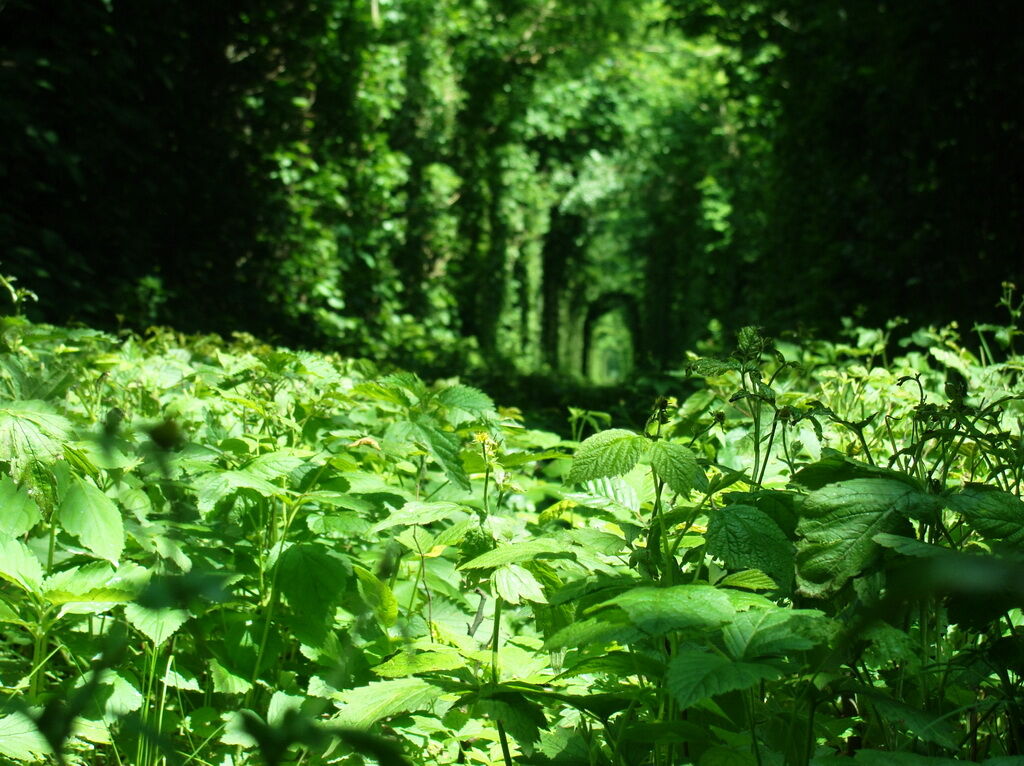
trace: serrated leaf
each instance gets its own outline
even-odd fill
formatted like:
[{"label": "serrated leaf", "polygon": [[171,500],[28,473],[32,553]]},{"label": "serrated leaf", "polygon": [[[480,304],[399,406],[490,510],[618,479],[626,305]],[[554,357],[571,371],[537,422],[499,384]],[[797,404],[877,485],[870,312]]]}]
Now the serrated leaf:
[{"label": "serrated leaf", "polygon": [[404,424],[408,439],[420,445],[433,456],[453,485],[463,490],[470,490],[471,484],[459,458],[462,446],[461,440],[457,434],[443,430],[425,419]]},{"label": "serrated leaf", "polygon": [[284,720],[289,711],[299,711],[303,702],[305,701],[305,697],[284,692],[277,689],[272,696],[268,704],[266,720],[267,724],[271,726],[280,726]]},{"label": "serrated leaf", "polygon": [[748,662],[737,662],[723,656],[695,649],[682,649],[670,662],[666,677],[667,686],[680,708],[684,710],[707,698],[731,691],[748,688],[763,680],[774,680],[781,676],[780,670],[768,665]]},{"label": "serrated leaf", "polygon": [[566,484],[578,484],[590,480],[622,475],[630,471],[644,454],[651,442],[644,437],[625,429],[610,429],[591,436],[582,442],[574,455],[571,467],[566,480]]},{"label": "serrated leaf", "polygon": [[8,623],[21,625],[27,627],[29,623],[22,619],[12,606],[2,599],[0,599],[0,623]]},{"label": "serrated leaf", "polygon": [[52,753],[52,749],[33,722],[19,712],[11,715],[0,717],[0,755],[19,760],[37,760]]},{"label": "serrated leaf", "polygon": [[504,728],[520,746],[527,755],[532,753],[533,745],[540,740],[540,730],[548,728],[548,724],[541,706],[520,694],[510,693],[500,693],[478,700],[474,706],[474,712],[502,722]]},{"label": "serrated leaf", "polygon": [[442,689],[418,678],[404,678],[377,682],[373,682],[366,686],[337,693],[333,697],[341,706],[340,712],[331,720],[336,723],[357,728],[367,728],[380,719],[402,713],[428,709],[443,694]]},{"label": "serrated leaf", "polygon": [[396,624],[398,613],[398,604],[390,587],[370,571],[358,565],[353,565],[353,570],[357,577],[364,599],[373,611],[381,625],[386,628]]},{"label": "serrated leaf", "polygon": [[247,680],[235,674],[226,668],[217,659],[211,659],[209,663],[214,691],[218,693],[237,694],[245,694],[252,688],[252,684]]},{"label": "serrated leaf", "polygon": [[662,440],[653,444],[650,453],[650,462],[656,473],[668,486],[672,491],[684,497],[696,486],[700,470],[693,452],[685,446]]},{"label": "serrated leaf", "polygon": [[723,561],[728,569],[758,569],[784,585],[793,581],[794,546],[779,526],[766,514],[754,507],[743,505],[728,505],[710,512],[706,536],[707,552]]},{"label": "serrated leaf", "polygon": [[717,628],[725,624],[733,618],[735,611],[727,594],[709,585],[688,584],[665,588],[651,587],[637,587],[598,605],[594,610],[615,606],[623,610],[633,625],[646,634],[654,636],[677,630],[703,630]]},{"label": "serrated leaf", "polygon": [[0,455],[10,462],[14,473],[19,476],[27,464],[36,460],[50,462],[63,454],[63,445],[71,436],[71,423],[45,402],[38,400],[4,402],[0,407]]},{"label": "serrated leaf", "polygon": [[148,609],[132,602],[125,607],[125,617],[130,624],[146,636],[158,647],[174,634],[191,617],[187,611],[178,609]]},{"label": "serrated leaf", "polygon": [[441,501],[430,502],[410,501],[373,526],[372,531],[377,532],[396,526],[426,525],[465,511],[464,507],[456,503]]},{"label": "serrated leaf", "polygon": [[549,557],[553,556],[570,557],[574,555],[572,551],[573,547],[570,542],[554,538],[538,538],[530,541],[499,546],[461,565],[459,569],[471,569],[492,568],[532,560],[538,557]]},{"label": "serrated leaf", "polygon": [[0,538],[0,577],[13,583],[29,593],[39,593],[44,575],[40,562],[26,545],[22,541]]},{"label": "serrated leaf", "polygon": [[302,640],[312,646],[318,647],[334,623],[335,610],[348,587],[351,573],[344,561],[331,555],[323,546],[312,543],[301,543],[290,546],[277,561],[279,590],[291,607],[295,625],[300,631]]},{"label": "serrated leaf", "polygon": [[190,691],[201,691],[201,688],[195,675],[189,671],[183,668],[172,666],[168,666],[162,679],[163,683],[172,688]]},{"label": "serrated leaf", "polygon": [[83,546],[96,556],[107,560],[116,565],[124,548],[124,529],[120,511],[115,503],[93,484],[77,476],[72,476],[72,481],[57,512],[58,520],[65,531],[79,539]]},{"label": "serrated leaf", "polygon": [[727,575],[716,583],[720,587],[742,588],[755,591],[766,591],[778,589],[778,584],[769,576],[757,569],[749,569]]},{"label": "serrated leaf", "polygon": [[889,479],[855,479],[828,485],[809,494],[802,507],[803,516],[797,530],[805,538],[798,546],[797,563],[802,589],[814,594],[830,592],[840,587],[850,578],[860,573],[876,556],[879,546],[873,538],[880,533],[896,533],[908,527],[905,517],[926,506],[931,507],[938,501],[905,483]]},{"label": "serrated leaf", "polygon": [[43,591],[48,602],[57,605],[64,605],[76,603],[106,604],[110,606],[131,601],[136,595],[135,590],[122,581],[111,582],[114,576],[114,570],[106,562],[95,562],[81,567],[75,567],[55,573],[44,580]]},{"label": "serrated leaf", "polygon": [[463,423],[478,419],[486,413],[494,410],[495,406],[493,400],[480,390],[466,385],[455,385],[443,389],[434,398],[450,410],[446,419],[453,425],[457,426]]},{"label": "serrated leaf", "polygon": [[507,564],[496,569],[492,574],[492,578],[497,594],[508,603],[517,605],[523,601],[538,603],[548,603],[541,585],[531,572],[515,564]]},{"label": "serrated leaf", "polygon": [[192,484],[197,496],[197,506],[202,513],[206,514],[213,510],[219,501],[242,489],[250,489],[264,497],[272,497],[280,494],[284,494],[284,490],[257,476],[243,471],[212,471],[204,474],[196,478]]},{"label": "serrated leaf", "polygon": [[9,476],[3,476],[0,480],[0,536],[15,538],[22,536],[31,530],[42,518],[39,508],[24,486],[19,488]]},{"label": "serrated leaf", "polygon": [[373,672],[381,677],[392,678],[404,677],[421,673],[456,670],[467,666],[467,661],[454,649],[441,651],[401,652],[373,668]]},{"label": "serrated leaf", "polygon": [[733,660],[753,660],[763,657],[777,657],[793,651],[806,650],[829,637],[829,629],[822,613],[812,610],[780,609],[771,610],[753,610],[738,614],[723,630],[723,643]]},{"label": "serrated leaf", "polygon": [[965,517],[972,527],[986,539],[1004,542],[1019,547],[1024,546],[1024,501],[1014,495],[993,488],[972,486],[947,498],[947,505]]}]

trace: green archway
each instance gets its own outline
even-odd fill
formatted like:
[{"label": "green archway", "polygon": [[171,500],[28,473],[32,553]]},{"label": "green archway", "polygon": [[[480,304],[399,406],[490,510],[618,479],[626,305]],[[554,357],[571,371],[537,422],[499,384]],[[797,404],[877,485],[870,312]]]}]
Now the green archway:
[{"label": "green archway", "polygon": [[587,379],[598,385],[616,385],[629,378],[635,365],[635,339],[637,324],[636,300],[634,296],[623,293],[613,293],[602,296],[589,305],[584,328],[584,338],[583,373]]}]

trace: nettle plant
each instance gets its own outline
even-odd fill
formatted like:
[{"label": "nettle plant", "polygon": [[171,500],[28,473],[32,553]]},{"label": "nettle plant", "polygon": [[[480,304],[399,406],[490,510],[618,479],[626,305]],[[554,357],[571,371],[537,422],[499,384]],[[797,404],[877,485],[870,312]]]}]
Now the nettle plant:
[{"label": "nettle plant", "polygon": [[905,354],[882,366],[856,348],[785,346],[747,329],[729,358],[692,360],[699,389],[682,402],[660,399],[642,428],[583,432],[611,424],[597,412],[571,411],[575,440],[524,428],[521,414],[458,382],[430,384],[409,373],[383,374],[367,363],[269,348],[251,339],[184,338],[164,330],[142,338],[42,327],[12,318],[0,330],[0,450],[0,761],[166,764],[320,763],[646,764],[829,764],[853,753],[861,763],[1017,762],[1023,740],[1020,643],[1023,525],[1019,358],[981,363],[944,330],[922,331]]}]

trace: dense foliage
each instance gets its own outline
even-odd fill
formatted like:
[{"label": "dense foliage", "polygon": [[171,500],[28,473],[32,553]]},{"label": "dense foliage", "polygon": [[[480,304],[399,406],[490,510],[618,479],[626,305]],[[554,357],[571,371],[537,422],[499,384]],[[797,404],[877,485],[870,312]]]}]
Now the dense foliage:
[{"label": "dense foliage", "polygon": [[[1024,39],[1016,33],[1017,2],[993,0],[982,11],[963,1],[626,0],[317,0],[306,2],[147,0],[8,0],[0,6],[0,170],[6,181],[0,236],[5,268],[42,296],[40,317],[109,328],[167,323],[187,331],[248,331],[307,347],[326,346],[436,372],[486,363],[574,375],[593,370],[614,379],[625,365],[672,366],[716,317],[731,331],[746,323],[790,330],[802,322],[831,333],[861,306],[872,323],[900,314],[918,323],[985,320],[992,284],[1021,279],[1023,130],[1016,94],[1024,90]],[[600,320],[615,310],[632,355],[601,351]]]},{"label": "dense foliage", "polygon": [[846,762],[927,766],[966,761],[1001,766],[1024,763],[1024,673],[1020,650],[1023,599],[1024,360],[1012,350],[1021,335],[1020,308],[1008,293],[1014,325],[988,330],[980,356],[965,350],[953,328],[918,330],[894,353],[886,331],[850,327],[848,343],[774,343],[747,327],[726,354],[689,356],[692,395],[658,400],[645,423],[614,423],[599,411],[571,410],[571,439],[524,425],[522,414],[457,381],[427,382],[338,356],[273,348],[240,334],[231,341],[155,330],[144,336],[58,328],[7,317],[0,328],[0,762],[20,764],[56,757],[67,764],[404,763],[829,766]]}]

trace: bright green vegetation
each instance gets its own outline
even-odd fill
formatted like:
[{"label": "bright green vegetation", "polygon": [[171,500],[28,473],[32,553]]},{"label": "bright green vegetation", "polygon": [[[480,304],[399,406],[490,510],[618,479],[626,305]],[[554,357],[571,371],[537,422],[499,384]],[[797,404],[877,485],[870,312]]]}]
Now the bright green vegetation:
[{"label": "bright green vegetation", "polygon": [[1002,766],[1023,763],[1024,443],[1024,360],[1012,351],[1019,327],[981,329],[984,352],[972,355],[951,330],[920,329],[887,360],[887,332],[850,328],[851,343],[773,343],[747,328],[727,355],[691,357],[678,399],[660,398],[644,424],[610,423],[604,414],[574,409],[567,425],[574,439],[525,427],[522,414],[455,380],[434,382],[337,356],[273,349],[250,338],[184,337],[168,331],[119,336],[4,319],[0,360],[0,761],[99,764],[398,764],[831,765],[856,752],[856,764],[946,765],[956,759]]}]

